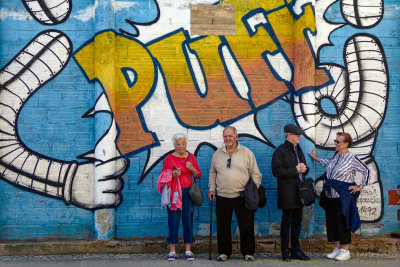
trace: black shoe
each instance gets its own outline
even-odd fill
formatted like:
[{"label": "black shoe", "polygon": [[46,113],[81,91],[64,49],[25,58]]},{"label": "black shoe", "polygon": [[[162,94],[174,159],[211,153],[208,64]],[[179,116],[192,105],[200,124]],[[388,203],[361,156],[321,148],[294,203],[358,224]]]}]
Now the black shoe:
[{"label": "black shoe", "polygon": [[299,250],[295,252],[292,252],[291,255],[291,259],[296,259],[306,261],[310,260],[310,257],[306,255],[300,250]]},{"label": "black shoe", "polygon": [[288,249],[284,249],[282,252],[282,260],[286,262],[290,262],[291,261],[290,254],[290,250]]}]

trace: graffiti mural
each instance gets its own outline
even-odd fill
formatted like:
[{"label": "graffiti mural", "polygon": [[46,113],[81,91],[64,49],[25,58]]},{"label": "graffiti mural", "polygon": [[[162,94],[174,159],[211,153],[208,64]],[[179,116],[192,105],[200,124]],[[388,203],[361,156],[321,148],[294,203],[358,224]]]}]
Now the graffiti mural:
[{"label": "graffiti mural", "polygon": [[[382,123],[386,111],[389,85],[388,78],[387,65],[382,46],[374,36],[360,34],[349,38],[346,43],[343,57],[347,68],[333,65],[329,66],[331,73],[335,73],[335,84],[329,86],[325,89],[296,96],[292,106],[297,123],[304,129],[306,137],[314,141],[317,147],[334,150],[335,146],[333,142],[334,136],[338,131],[348,132],[352,135],[354,142],[351,151],[364,161],[371,170],[370,185],[362,192],[358,202],[361,220],[372,221],[379,219],[383,213],[382,194],[382,186],[379,176],[379,169],[372,154],[374,145],[376,141],[377,131]],[[334,103],[336,114],[327,113],[322,106],[323,100],[328,100]]]},{"label": "graffiti mural", "polygon": [[[90,159],[86,162],[79,163],[75,161],[71,162],[54,159],[39,154],[25,146],[19,137],[16,128],[19,113],[22,109],[25,102],[38,90],[57,75],[65,66],[71,58],[72,44],[68,37],[59,31],[47,31],[39,34],[11,61],[0,71],[1,90],[0,95],[0,102],[3,107],[1,117],[1,150],[0,159],[2,178],[14,185],[45,195],[61,199],[67,204],[73,204],[80,207],[92,209],[103,208],[110,206],[117,206],[121,200],[122,181],[120,177],[128,167],[128,160],[120,158],[115,158],[109,161]],[[92,175],[95,163],[96,167],[109,164],[118,164],[119,168],[113,173],[103,172],[103,178],[98,180],[98,183],[114,181],[114,186],[104,189],[103,194],[111,194],[116,196],[113,201],[107,202],[108,198],[104,198],[99,202],[95,201],[94,192],[88,189],[93,187],[94,179]],[[88,157],[83,154],[82,158]]]},{"label": "graffiti mural", "polygon": [[[363,223],[381,222],[384,216],[385,183],[381,168],[386,165],[382,159],[376,157],[380,135],[389,109],[390,77],[391,66],[388,60],[385,44],[376,29],[385,23],[385,4],[383,0],[370,0],[367,5],[361,1],[345,0],[277,0],[259,1],[237,0],[148,0],[144,1],[90,0],[80,3],[71,0],[47,1],[36,0],[10,4],[0,3],[0,24],[8,20],[36,26],[38,30],[35,37],[26,38],[18,53],[5,59],[0,73],[0,178],[13,186],[32,193],[61,200],[66,204],[89,210],[119,208],[120,223],[129,220],[130,205],[129,200],[140,198],[138,208],[145,201],[144,190],[137,197],[131,188],[143,188],[153,181],[160,163],[173,149],[171,138],[175,132],[186,132],[189,138],[188,151],[200,156],[203,146],[215,149],[221,145],[222,129],[229,124],[237,127],[241,138],[259,143],[264,148],[255,156],[268,159],[281,138],[276,137],[270,132],[281,132],[284,124],[292,120],[303,129],[306,142],[322,151],[333,151],[336,132],[343,131],[350,133],[355,140],[351,151],[366,163],[371,171],[370,184],[362,192],[357,205]],[[82,79],[79,84],[95,90],[95,101],[80,115],[83,119],[94,120],[95,143],[90,151],[73,155],[74,161],[43,154],[33,144],[27,145],[20,127],[24,122],[22,113],[34,95],[59,79],[66,72]],[[236,35],[207,35],[197,36],[190,33],[191,6],[200,4],[220,6],[233,5]],[[282,121],[278,128],[262,126],[266,111],[278,121]],[[291,118],[274,114],[273,106],[279,104],[288,105]],[[273,180],[268,167],[263,167],[264,184]],[[96,21],[97,11],[111,21]],[[260,224],[274,222],[269,218],[260,219]],[[154,216],[153,212],[144,211],[143,217]],[[71,88],[76,86],[77,79],[68,82]],[[259,230],[259,235],[266,235],[272,232]],[[82,34],[76,30],[77,25],[82,25]],[[148,207],[155,208],[154,201]],[[270,186],[271,193],[277,189]]]},{"label": "graffiti mural", "polygon": [[30,15],[37,21],[42,24],[47,25],[53,25],[61,23],[68,19],[71,12],[72,6],[72,1],[66,0],[57,0],[53,1],[39,0],[22,0],[23,3]]},{"label": "graffiti mural", "polygon": [[[236,123],[237,127],[269,143],[252,122],[248,123],[255,112],[280,96],[290,91],[299,91],[312,88],[317,89],[331,82],[329,73],[323,68],[317,67],[310,48],[307,43],[308,36],[303,35],[303,31],[315,31],[314,15],[310,5],[298,11],[299,15],[291,13],[292,7],[281,1],[261,7],[249,5],[246,9],[238,9],[237,20],[237,36],[218,37],[214,36],[191,38],[187,30],[180,28],[145,44],[111,32],[103,32],[75,53],[75,58],[91,81],[100,79],[110,101],[111,108],[116,115],[116,119],[121,131],[117,144],[122,154],[134,153],[150,147],[159,152],[150,153],[141,181],[156,163],[173,147],[169,143],[166,151],[163,141],[169,141],[173,131],[166,136],[167,126],[194,134],[203,134],[203,140],[211,140],[210,136],[220,137],[222,126]],[[166,124],[162,125],[162,120],[158,120],[154,126],[150,124],[152,120],[145,117],[155,116],[154,105],[150,105],[152,110],[147,112],[146,103],[151,94],[157,94],[156,100],[163,97],[159,91],[167,90],[166,94],[170,105],[162,106],[158,118],[167,117]],[[107,47],[104,43],[111,38],[121,45],[117,49],[129,49],[131,56],[110,65],[104,64],[104,58],[112,58],[112,55],[122,53],[113,47]],[[280,30],[280,19],[283,15],[297,32],[294,42],[286,42],[285,37]],[[125,103],[129,106],[137,106],[136,110],[122,106],[116,107],[118,97],[131,99],[135,102]],[[108,78],[110,68],[115,70],[117,76],[115,81],[101,81]],[[93,47],[101,47],[100,56],[91,60]],[[243,6],[248,1],[226,1],[225,3]],[[254,77],[254,71],[262,66],[266,72]],[[303,61],[294,61],[295,53],[302,53]],[[120,117],[128,118],[129,123],[123,126],[120,122]],[[200,88],[200,81],[204,81],[204,93]],[[270,84],[270,88],[264,89],[262,84]],[[196,111],[188,112],[192,106],[196,106]],[[188,149],[195,149],[201,140]],[[249,50],[253,51],[250,56],[244,56]],[[135,72],[140,64],[141,73]],[[93,60],[95,64],[96,73],[93,72]],[[125,96],[131,86],[130,96]],[[200,71],[195,71],[196,66],[200,66]],[[158,85],[158,79],[162,80],[162,84]],[[264,18],[255,21],[254,17]],[[133,82],[129,74],[135,77]],[[215,142],[220,142],[219,138],[215,138]],[[117,88],[111,87],[116,82]],[[158,130],[163,125],[163,132]],[[226,63],[231,57],[230,64]],[[177,70],[176,65],[182,66]],[[167,112],[172,116],[166,117]],[[182,103],[182,98],[187,100]],[[124,113],[129,110],[129,114]]]}]

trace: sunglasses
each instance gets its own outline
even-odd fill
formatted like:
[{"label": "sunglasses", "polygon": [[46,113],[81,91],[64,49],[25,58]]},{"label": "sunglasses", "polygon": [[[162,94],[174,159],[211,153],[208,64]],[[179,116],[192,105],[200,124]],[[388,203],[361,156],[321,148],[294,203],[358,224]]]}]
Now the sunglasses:
[{"label": "sunglasses", "polygon": [[230,168],[231,166],[231,159],[230,157],[227,161],[227,168]]},{"label": "sunglasses", "polygon": [[335,138],[334,143],[336,144],[343,143],[341,142],[336,139]]}]

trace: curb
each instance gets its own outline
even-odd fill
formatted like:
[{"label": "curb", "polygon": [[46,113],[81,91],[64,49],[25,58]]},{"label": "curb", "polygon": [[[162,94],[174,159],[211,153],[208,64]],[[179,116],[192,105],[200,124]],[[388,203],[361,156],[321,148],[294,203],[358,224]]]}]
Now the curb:
[{"label": "curb", "polygon": [[[117,240],[77,241],[72,240],[64,241],[53,240],[37,241],[2,241],[0,244],[0,256],[31,255],[59,255],[82,254],[125,254],[148,253],[166,253],[168,250],[168,245],[165,238],[144,239]],[[353,252],[393,254],[391,253],[400,254],[400,239],[385,237],[354,238],[349,248]],[[334,243],[328,243],[326,239],[313,237],[309,238],[301,239],[301,246],[303,251],[308,252],[315,252],[326,253],[331,251],[334,247]],[[280,253],[280,242],[279,237],[275,238],[260,238],[256,239],[256,253]],[[209,249],[208,238],[202,237],[198,237],[193,247],[194,253],[207,253]],[[233,253],[240,253],[239,248],[239,242],[235,239],[233,242]],[[217,248],[216,237],[213,237],[212,252],[216,254]],[[179,253],[184,251],[184,244],[179,243],[177,247]]]}]

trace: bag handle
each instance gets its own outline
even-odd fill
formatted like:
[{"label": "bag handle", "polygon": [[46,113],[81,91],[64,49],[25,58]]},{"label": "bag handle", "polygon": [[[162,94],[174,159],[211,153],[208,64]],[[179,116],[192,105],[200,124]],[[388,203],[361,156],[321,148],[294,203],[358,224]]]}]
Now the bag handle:
[{"label": "bag handle", "polygon": [[[297,163],[299,164],[301,163],[299,159],[298,148],[296,147],[294,147],[294,150],[296,155]],[[300,182],[301,181],[305,181],[305,178],[302,173],[299,173]]]},{"label": "bag handle", "polygon": [[[189,169],[192,183],[194,182],[195,184],[196,182],[193,176],[191,171]],[[187,163],[189,161],[190,153],[191,152],[187,151],[188,155],[186,161]]]}]

